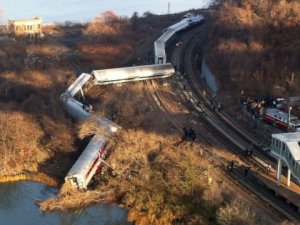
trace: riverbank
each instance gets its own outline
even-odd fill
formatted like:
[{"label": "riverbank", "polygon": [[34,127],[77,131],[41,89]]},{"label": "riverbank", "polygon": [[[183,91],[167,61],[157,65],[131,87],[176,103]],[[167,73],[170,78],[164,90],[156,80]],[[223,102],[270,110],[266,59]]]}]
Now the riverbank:
[{"label": "riverbank", "polygon": [[46,199],[57,194],[58,190],[59,189],[50,187],[39,182],[25,181],[17,181],[19,182],[0,183],[0,212],[1,224],[10,225],[38,225],[42,224],[53,225],[84,225],[88,224],[107,225],[131,225],[131,223],[127,222],[127,211],[118,207],[118,206],[114,204],[98,205],[74,212],[52,213],[41,213],[40,209],[35,203],[37,199]]},{"label": "riverbank", "polygon": [[34,181],[42,183],[52,187],[58,187],[59,185],[59,181],[52,178],[44,174],[22,173],[24,174],[11,175],[1,176],[0,177],[0,183],[12,182],[19,181]]}]

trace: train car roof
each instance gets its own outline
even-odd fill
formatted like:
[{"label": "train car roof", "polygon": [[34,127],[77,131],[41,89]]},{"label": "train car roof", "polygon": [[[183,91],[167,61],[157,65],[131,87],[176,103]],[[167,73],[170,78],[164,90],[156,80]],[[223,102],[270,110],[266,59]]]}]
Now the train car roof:
[{"label": "train car roof", "polygon": [[169,27],[168,29],[172,30],[176,32],[185,28],[188,26],[189,26],[188,20],[189,22],[190,18],[186,18],[184,19],[183,19],[177,23]]},{"label": "train car roof", "polygon": [[288,133],[272,134],[272,138],[274,138],[283,142],[286,144],[294,159],[298,161],[299,159],[300,161],[300,132],[296,132],[292,133]]},{"label": "train car roof", "polygon": [[114,73],[121,72],[130,73],[138,71],[140,72],[145,71],[150,71],[148,70],[154,71],[158,71],[164,69],[174,69],[173,65],[170,63],[167,63],[163,64],[156,64],[146,65],[136,66],[117,68],[106,69],[100,70],[96,70],[92,71],[92,75],[96,76],[100,76],[101,74],[109,72]]},{"label": "train car roof", "polygon": [[98,155],[99,151],[99,149],[105,146],[106,142],[104,136],[100,135],[101,134],[96,134],[92,139],[84,150],[81,154],[76,162],[68,173],[67,177],[69,175],[70,175],[86,173],[86,171],[88,171],[91,165],[94,161]]},{"label": "train car roof", "polygon": [[[279,116],[282,118],[287,120],[288,118],[288,113],[282,111],[276,108],[269,108],[266,110],[266,114]],[[296,116],[290,115],[290,120],[296,120],[297,118]]]},{"label": "train car roof", "polygon": [[179,23],[174,24],[166,29],[165,30],[163,34],[158,38],[156,42],[161,42],[159,41],[165,42],[169,40],[175,33],[189,26],[189,22],[190,18],[185,18],[178,22]]}]

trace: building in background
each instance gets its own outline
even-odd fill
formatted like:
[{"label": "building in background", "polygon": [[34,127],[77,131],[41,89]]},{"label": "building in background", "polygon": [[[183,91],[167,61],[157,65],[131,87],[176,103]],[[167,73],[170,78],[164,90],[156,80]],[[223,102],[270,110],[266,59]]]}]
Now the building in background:
[{"label": "building in background", "polygon": [[8,23],[8,32],[16,36],[22,36],[37,37],[41,37],[43,36],[42,31],[42,26],[43,20],[39,17],[33,19],[15,20],[9,20]]}]

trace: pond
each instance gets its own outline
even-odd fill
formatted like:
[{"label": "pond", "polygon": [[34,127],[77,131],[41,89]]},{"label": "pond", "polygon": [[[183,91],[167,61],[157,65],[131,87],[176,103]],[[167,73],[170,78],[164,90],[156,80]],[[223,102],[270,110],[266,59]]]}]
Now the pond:
[{"label": "pond", "polygon": [[86,209],[79,213],[41,213],[34,201],[38,199],[43,200],[49,197],[57,195],[58,189],[56,188],[51,188],[41,183],[28,181],[20,181],[22,182],[2,183],[0,185],[0,225],[130,225],[131,223],[127,222],[127,211],[114,204],[106,205],[100,205]]}]

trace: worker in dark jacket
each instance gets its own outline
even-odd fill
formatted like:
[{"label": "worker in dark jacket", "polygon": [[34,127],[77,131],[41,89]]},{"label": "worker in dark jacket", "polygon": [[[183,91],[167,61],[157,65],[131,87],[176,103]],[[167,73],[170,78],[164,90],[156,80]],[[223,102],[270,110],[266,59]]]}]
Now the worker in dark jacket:
[{"label": "worker in dark jacket", "polygon": [[184,141],[188,138],[189,134],[189,132],[187,128],[185,127],[183,127],[183,134],[182,141]]},{"label": "worker in dark jacket", "polygon": [[190,128],[188,134],[189,139],[194,142],[196,137],[195,132],[192,128]]}]

